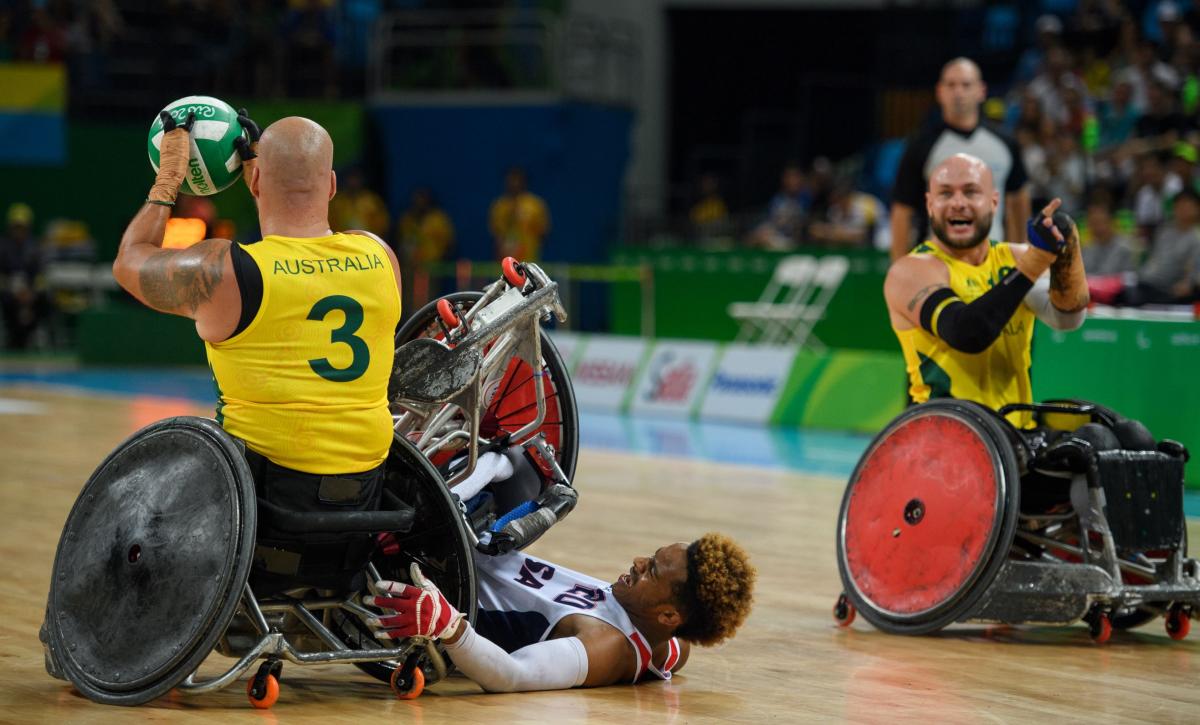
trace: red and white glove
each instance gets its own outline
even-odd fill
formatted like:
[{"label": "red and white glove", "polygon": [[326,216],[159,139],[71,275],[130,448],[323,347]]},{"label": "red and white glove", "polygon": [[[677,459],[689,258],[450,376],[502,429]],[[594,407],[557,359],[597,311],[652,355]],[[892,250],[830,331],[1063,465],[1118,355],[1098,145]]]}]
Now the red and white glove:
[{"label": "red and white glove", "polygon": [[414,637],[422,637],[436,640],[453,634],[464,615],[458,612],[448,601],[433,582],[425,579],[417,564],[413,563],[409,569],[414,585],[385,580],[376,583],[371,587],[377,595],[364,597],[363,604],[385,610],[383,614],[366,622],[374,631],[374,636],[381,639],[404,639]]}]

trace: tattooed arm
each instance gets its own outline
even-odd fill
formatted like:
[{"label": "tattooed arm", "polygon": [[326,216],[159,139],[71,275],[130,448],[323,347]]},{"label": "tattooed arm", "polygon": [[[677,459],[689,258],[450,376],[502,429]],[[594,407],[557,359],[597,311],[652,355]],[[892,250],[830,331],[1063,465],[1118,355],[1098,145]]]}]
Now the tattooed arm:
[{"label": "tattooed arm", "polygon": [[1080,247],[1078,230],[1073,228],[1067,247],[1050,267],[1050,299],[1055,308],[1063,312],[1073,313],[1083,311],[1091,301]]},{"label": "tattooed arm", "polygon": [[233,272],[229,252],[231,242],[223,239],[208,239],[182,250],[161,248],[166,222],[171,213],[168,207],[146,203],[126,228],[113,268],[114,277],[122,287],[144,304],[156,310],[195,319],[198,334],[203,339],[213,342],[227,339],[236,326],[241,309],[240,295]]},{"label": "tattooed arm", "polygon": [[884,293],[892,326],[899,331],[920,326],[920,316],[922,305],[929,296],[938,290],[949,286],[949,274],[946,265],[937,258],[930,256],[906,256],[895,261],[889,269],[884,286]]}]

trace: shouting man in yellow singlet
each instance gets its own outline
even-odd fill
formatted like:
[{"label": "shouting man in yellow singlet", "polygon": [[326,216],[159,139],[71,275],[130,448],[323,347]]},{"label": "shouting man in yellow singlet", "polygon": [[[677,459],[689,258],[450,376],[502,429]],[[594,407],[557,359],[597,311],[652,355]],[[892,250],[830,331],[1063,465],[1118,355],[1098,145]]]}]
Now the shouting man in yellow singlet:
[{"label": "shouting man in yellow singlet", "polygon": [[367,231],[333,232],[328,223],[328,206],[338,187],[332,167],[333,144],[326,130],[308,119],[292,117],[275,122],[262,133],[243,111],[238,115],[252,142],[240,145],[246,182],[256,202],[263,240],[248,245],[210,238],[185,249],[161,249],[165,225],[188,167],[190,121],[179,127],[166,115],[157,178],[145,202],[124,233],[113,271],[121,286],[152,309],[193,319],[218,387],[217,420],[230,434],[244,441],[260,498],[295,511],[377,509],[385,459],[392,441],[392,424],[385,393],[393,362],[393,335],[400,316],[400,277],[397,259],[389,246]]},{"label": "shouting man in yellow singlet", "polygon": [[[1058,208],[1061,202],[1057,198],[1028,223],[1026,243],[1001,242],[987,237],[999,201],[990,170],[980,159],[960,153],[939,164],[931,174],[926,200],[933,236],[893,264],[883,286],[891,323],[901,345],[910,383],[910,401],[920,403],[939,396],[971,400],[995,409],[1010,403],[1032,403],[1030,373],[1034,317],[1059,330],[1074,330],[1082,324],[1089,298],[1076,227]],[[1013,412],[1008,419],[1023,429],[1032,425],[1029,412]]]}]

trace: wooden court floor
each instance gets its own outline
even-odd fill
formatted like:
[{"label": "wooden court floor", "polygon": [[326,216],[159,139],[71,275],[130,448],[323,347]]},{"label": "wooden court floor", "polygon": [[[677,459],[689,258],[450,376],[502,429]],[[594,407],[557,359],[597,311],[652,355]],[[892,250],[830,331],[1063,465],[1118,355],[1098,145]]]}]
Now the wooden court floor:
[{"label": "wooden court floor", "polygon": [[[107,397],[24,387],[0,387],[0,499],[5,517],[0,536],[0,722],[123,722],[137,720],[181,722],[619,722],[626,723],[743,722],[1196,722],[1200,716],[1200,641],[1169,641],[1159,621],[1130,633],[1116,633],[1108,646],[1093,646],[1082,626],[1064,629],[959,627],[936,636],[908,638],[885,635],[858,621],[849,631],[835,628],[829,610],[840,589],[834,555],[834,524],[843,481],[789,473],[585,450],[577,474],[581,505],[534,548],[537,554],[609,580],[626,569],[632,556],[712,530],[726,531],[746,545],[760,571],[756,607],[740,636],[717,650],[696,650],[682,675],[668,683],[532,694],[487,695],[458,678],[432,687],[416,701],[396,701],[387,687],[346,666],[302,667],[285,663],[281,698],[270,712],[251,710],[241,684],[211,695],[165,698],[135,710],[95,705],[44,673],[38,635],[58,533],[78,490],[95,465],[130,432],[158,418],[181,413],[205,414],[193,405],[153,399]],[[229,662],[214,654],[206,669]]]}]

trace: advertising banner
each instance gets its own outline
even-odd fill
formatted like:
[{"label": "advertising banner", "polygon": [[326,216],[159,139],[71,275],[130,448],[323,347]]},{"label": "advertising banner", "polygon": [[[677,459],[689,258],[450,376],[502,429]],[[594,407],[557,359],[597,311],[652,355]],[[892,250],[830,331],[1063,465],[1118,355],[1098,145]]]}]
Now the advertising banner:
[{"label": "advertising banner", "polygon": [[700,408],[700,418],[708,420],[724,420],[763,423],[768,422],[791,370],[796,354],[796,348],[758,345],[732,344],[725,347]]},{"label": "advertising banner", "polygon": [[709,342],[689,341],[663,341],[655,345],[637,383],[630,407],[631,412],[660,414],[683,417],[689,416],[697,404],[711,374],[717,353],[717,344]]},{"label": "advertising banner", "polygon": [[572,381],[578,406],[583,410],[618,411],[625,409],[625,401],[632,386],[648,346],[644,338],[628,337],[593,336],[588,339],[573,368]]}]

